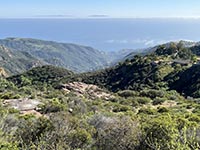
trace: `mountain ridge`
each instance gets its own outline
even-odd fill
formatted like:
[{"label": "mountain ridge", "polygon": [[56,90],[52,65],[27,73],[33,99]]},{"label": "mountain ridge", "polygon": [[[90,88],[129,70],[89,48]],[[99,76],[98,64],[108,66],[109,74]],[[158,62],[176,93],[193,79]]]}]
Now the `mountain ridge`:
[{"label": "mountain ridge", "polygon": [[[85,72],[91,72],[96,70],[100,70],[108,67],[117,65],[117,63],[125,61],[127,59],[132,59],[135,55],[139,55],[144,56],[153,53],[157,53],[158,48],[163,48],[162,52],[166,51],[172,47],[176,49],[180,46],[182,47],[189,48],[193,53],[198,55],[200,50],[200,42],[182,41],[171,42],[144,49],[126,49],[114,52],[106,52],[95,49],[91,47],[75,44],[41,40],[29,38],[7,38],[5,39],[0,39],[0,43],[3,47],[2,46],[1,50],[9,50],[6,52],[2,52],[1,55],[6,55],[10,61],[6,63],[6,62],[2,63],[1,67],[3,67],[10,75],[15,74],[23,72],[35,67],[43,65],[51,65],[65,68],[73,71],[78,73]],[[13,55],[12,59],[8,56],[12,54]]]},{"label": "mountain ridge", "polygon": [[34,57],[51,65],[53,65],[67,68],[76,72],[80,72],[91,71],[98,68],[102,68],[110,63],[108,58],[106,54],[100,51],[88,46],[76,45],[77,44],[59,43],[57,42],[40,40],[28,38],[9,38],[1,40],[0,39],[0,44],[5,46],[9,48],[13,51],[27,52],[28,53]]}]

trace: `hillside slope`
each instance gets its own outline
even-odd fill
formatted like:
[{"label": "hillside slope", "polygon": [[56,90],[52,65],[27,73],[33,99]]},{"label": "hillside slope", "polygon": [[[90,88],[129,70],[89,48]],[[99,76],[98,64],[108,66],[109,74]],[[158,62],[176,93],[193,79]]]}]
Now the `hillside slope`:
[{"label": "hillside slope", "polygon": [[0,45],[0,67],[3,68],[8,75],[14,74],[18,73],[23,72],[32,68],[33,67],[40,66],[45,64],[44,62],[37,59],[32,56],[26,52],[22,52],[18,51],[15,52],[4,46]]},{"label": "hillside slope", "polygon": [[[194,96],[198,89],[198,84],[199,80],[198,75],[198,67],[196,70],[194,66],[199,66],[197,60],[197,56],[188,48],[184,47],[179,47],[175,44],[173,44],[168,47],[158,46],[156,50],[149,54],[144,56],[135,56],[131,59],[127,59],[126,61],[120,63],[114,67],[113,67],[95,72],[80,74],[72,78],[66,78],[62,79],[62,83],[69,82],[75,80],[91,84],[95,84],[101,87],[109,90],[114,92],[122,90],[134,90],[138,91],[142,90],[146,88],[157,89],[165,88],[166,89],[174,89],[180,92],[185,92],[189,90],[186,94],[189,95]],[[194,80],[190,81],[190,77],[194,77]],[[184,84],[188,84],[183,90]],[[173,85],[179,86],[177,87]]]},{"label": "hillside slope", "polygon": [[176,90],[181,93],[185,93],[183,94],[194,97],[200,97],[200,65],[198,64],[199,65],[195,65],[185,70],[180,72],[173,77],[171,78],[177,79],[174,83],[173,81],[170,85],[170,88]]},{"label": "hillside slope", "polygon": [[29,53],[29,54],[38,59],[52,65],[66,68],[70,70],[72,70],[76,72],[82,72],[95,70],[99,68],[102,68],[108,65],[110,62],[106,53],[100,51],[92,48],[90,47],[73,44],[61,43],[54,42],[50,41],[46,41],[34,39],[18,38],[9,38],[1,40],[0,39],[0,44],[1,44],[6,46],[14,51],[20,51]]},{"label": "hillside slope", "polygon": [[39,85],[44,86],[44,84],[52,84],[57,81],[64,77],[69,77],[74,75],[74,73],[66,69],[58,67],[46,65],[47,66],[43,66],[32,68],[32,69],[21,74],[20,74],[13,76],[7,78],[8,80],[13,82],[14,84],[19,86],[32,85]]}]

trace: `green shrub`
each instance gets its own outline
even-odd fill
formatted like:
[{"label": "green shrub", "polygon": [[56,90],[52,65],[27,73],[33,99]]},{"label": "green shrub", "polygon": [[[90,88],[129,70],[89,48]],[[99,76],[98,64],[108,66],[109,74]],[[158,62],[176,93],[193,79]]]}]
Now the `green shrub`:
[{"label": "green shrub", "polygon": [[159,90],[155,90],[151,89],[152,90],[145,90],[140,93],[140,96],[148,97],[152,99],[156,98],[157,97],[163,98],[164,96],[164,92]]},{"label": "green shrub", "polygon": [[186,109],[192,109],[194,107],[192,105],[188,105],[187,104]]},{"label": "green shrub", "polygon": [[3,99],[19,99],[21,96],[19,94],[15,94],[12,92],[8,92],[0,94],[0,98]]},{"label": "green shrub", "polygon": [[145,139],[142,141],[145,141],[142,146],[146,145],[147,146],[142,148],[144,149],[151,149],[151,148],[160,150],[164,149],[165,150],[184,150],[193,148],[191,149],[199,149],[199,142],[198,131],[196,127],[195,129],[195,125],[190,122],[182,116],[171,116],[168,114],[165,115],[163,114],[160,116],[158,116],[151,119],[148,119],[148,121],[144,123],[142,127],[144,128],[145,134],[146,132]]},{"label": "green shrub", "polygon": [[75,97],[71,97],[67,100],[69,101],[68,106],[71,110],[72,108],[72,112],[70,112],[74,115],[79,115],[77,114],[81,115],[87,112],[87,106],[83,98]]},{"label": "green shrub", "polygon": [[113,102],[117,102],[121,100],[123,98],[117,97],[112,97],[107,100],[108,101]]},{"label": "green shrub", "polygon": [[23,86],[25,87],[22,87],[19,89],[21,93],[23,93],[27,95],[32,95],[34,89],[33,88],[28,86]]},{"label": "green shrub", "polygon": [[142,108],[141,109],[140,108],[138,112],[139,114],[143,114],[154,115],[156,112],[156,110],[151,108]]},{"label": "green shrub", "polygon": [[57,112],[62,111],[66,108],[65,107],[64,105],[60,103],[58,99],[53,99],[47,102],[43,105],[40,105],[40,110],[41,112],[46,114],[47,113],[53,113]]},{"label": "green shrub", "polygon": [[154,98],[152,103],[153,105],[157,105],[161,104],[167,100],[164,98],[155,98],[155,100]]},{"label": "green shrub", "polygon": [[0,77],[0,91],[3,92],[4,92],[4,91],[9,89],[10,90],[16,90],[16,86],[11,82],[9,82],[9,81],[5,79]]},{"label": "green shrub", "polygon": [[27,116],[22,116],[20,119],[17,130],[15,134],[15,140],[20,142],[20,146],[21,144],[25,149],[25,147],[29,147],[33,145],[33,144],[37,145],[39,139],[48,131],[52,130],[53,128],[52,122],[48,119],[43,117],[37,118],[34,117],[29,115],[25,115]]},{"label": "green shrub", "polygon": [[159,113],[162,113],[169,112],[169,109],[165,107],[159,107],[158,110]]},{"label": "green shrub", "polygon": [[128,105],[134,107],[140,106],[139,105],[139,104],[137,100],[137,99],[138,98],[130,97],[126,99],[122,99],[120,102],[120,104],[124,105]]},{"label": "green shrub", "polygon": [[91,135],[84,129],[79,129],[75,130],[70,133],[69,134],[69,144],[72,149],[83,149],[85,148],[91,143],[92,139]]},{"label": "green shrub", "polygon": [[141,136],[141,132],[138,121],[136,120],[131,119],[130,117],[122,116],[120,118],[116,117],[98,116],[94,116],[94,117],[91,122],[91,123],[95,128],[97,132],[96,133],[94,137],[94,144],[92,148],[94,149],[103,150],[133,150],[137,148],[140,142]]},{"label": "green shrub", "polygon": [[191,114],[190,117],[189,115],[187,119],[190,121],[193,121],[199,123],[200,123],[200,117],[199,116],[195,114]]},{"label": "green shrub", "polygon": [[200,106],[198,106],[191,112],[195,113],[200,114]]},{"label": "green shrub", "polygon": [[151,99],[147,97],[137,97],[136,100],[138,103],[143,105],[147,104],[151,102]]},{"label": "green shrub", "polygon": [[125,98],[138,96],[138,92],[130,90],[125,90],[123,91],[119,91],[117,94],[122,97],[126,97]]},{"label": "green shrub", "polygon": [[113,109],[113,112],[125,112],[129,110],[131,109],[127,106],[122,105],[118,104],[116,104]]},{"label": "green shrub", "polygon": [[20,150],[17,145],[18,144],[16,144],[12,142],[2,142],[4,143],[0,143],[0,149],[3,150]]}]

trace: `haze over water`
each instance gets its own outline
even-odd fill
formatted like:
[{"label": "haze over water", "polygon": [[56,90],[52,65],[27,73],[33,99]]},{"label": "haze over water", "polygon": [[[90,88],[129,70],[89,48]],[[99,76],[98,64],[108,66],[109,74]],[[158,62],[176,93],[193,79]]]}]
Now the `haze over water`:
[{"label": "haze over water", "polygon": [[111,51],[123,49],[128,48],[132,49],[143,48],[152,46],[170,41],[181,40],[187,40],[200,41],[200,19],[111,19],[106,19],[0,19],[0,38],[15,37],[38,38],[36,39],[51,40],[61,42],[73,43],[91,46],[95,48],[100,50]]}]

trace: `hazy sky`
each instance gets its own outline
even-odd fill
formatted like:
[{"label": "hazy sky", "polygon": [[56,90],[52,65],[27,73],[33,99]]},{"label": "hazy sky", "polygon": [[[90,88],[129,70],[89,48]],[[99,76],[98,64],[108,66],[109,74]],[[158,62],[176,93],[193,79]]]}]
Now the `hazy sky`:
[{"label": "hazy sky", "polygon": [[40,17],[76,17],[74,18],[92,16],[99,17],[103,17],[107,16],[112,17],[122,18],[129,17],[127,18],[133,17],[133,18],[137,17],[141,18],[152,17],[200,17],[200,0],[0,0],[0,17],[3,18]]}]

